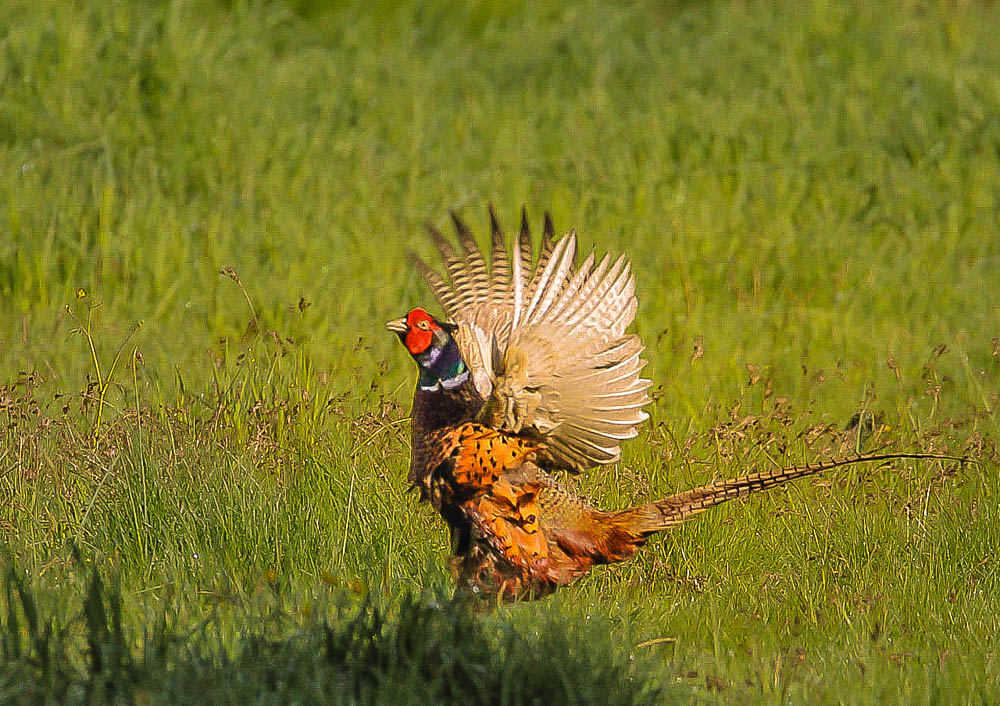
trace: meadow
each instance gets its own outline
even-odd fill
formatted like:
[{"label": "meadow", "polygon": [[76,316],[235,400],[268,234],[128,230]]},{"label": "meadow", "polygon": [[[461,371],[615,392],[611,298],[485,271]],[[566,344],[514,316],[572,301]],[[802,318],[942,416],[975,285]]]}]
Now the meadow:
[{"label": "meadow", "polygon": [[[443,2],[8,0],[0,4],[0,534],[0,703],[993,704],[1000,702],[1000,457],[1000,10],[995,3],[956,0],[836,1]],[[560,231],[576,228],[582,245],[631,257],[654,400],[648,423],[617,464],[568,481],[610,509],[648,500],[718,478],[878,449],[964,455],[970,462],[916,461],[857,465],[720,508],[652,542],[631,563],[600,569],[545,601],[494,607],[454,600],[446,566],[448,539],[441,521],[406,488],[413,363],[382,323],[421,303],[439,312],[409,257],[433,255],[423,225],[445,229],[454,209],[485,239],[489,202],[512,233],[523,204],[537,230],[547,210]]]}]

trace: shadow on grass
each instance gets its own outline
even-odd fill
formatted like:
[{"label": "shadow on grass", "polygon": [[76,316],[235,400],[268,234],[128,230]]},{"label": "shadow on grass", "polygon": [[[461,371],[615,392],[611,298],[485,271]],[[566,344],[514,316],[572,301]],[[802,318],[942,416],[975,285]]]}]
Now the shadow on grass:
[{"label": "shadow on grass", "polygon": [[663,703],[663,694],[647,673],[643,674],[605,632],[582,636],[563,621],[547,618],[535,629],[519,632],[498,613],[434,592],[405,596],[383,604],[369,596],[338,595],[328,606],[297,612],[297,621],[275,593],[256,620],[250,617],[236,639],[223,643],[219,613],[200,621],[180,621],[166,609],[148,616],[142,637],[124,627],[122,595],[116,584],[107,584],[95,569],[89,577],[78,611],[41,608],[36,593],[8,559],[0,621],[0,703],[203,703],[226,704],[278,703],[509,704],[630,704]]}]

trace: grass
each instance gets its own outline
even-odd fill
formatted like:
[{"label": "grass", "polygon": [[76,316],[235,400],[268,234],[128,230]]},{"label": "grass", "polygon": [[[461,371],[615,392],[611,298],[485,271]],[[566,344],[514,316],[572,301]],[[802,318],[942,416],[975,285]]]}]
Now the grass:
[{"label": "grass", "polygon": [[[1000,698],[998,477],[1000,202],[1000,15],[991,3],[599,3],[396,3],[14,2],[0,4],[0,526],[6,589],[0,600],[0,699],[11,703],[255,701],[436,702],[753,703],[994,703]],[[883,447],[970,455],[978,464],[905,463],[859,467],[718,510],[652,543],[635,561],[595,573],[542,603],[475,611],[449,600],[442,524],[405,489],[411,364],[381,323],[428,299],[407,252],[431,253],[421,224],[446,225],[448,209],[458,209],[484,236],[488,201],[512,229],[520,205],[579,231],[583,244],[631,256],[641,303],[637,318],[656,388],[651,420],[619,465],[590,473],[579,486],[604,506],[625,506],[720,476]],[[869,436],[847,423],[859,411],[880,418]]]},{"label": "grass", "polygon": [[[547,702],[652,704],[659,690],[643,682],[634,685],[634,672],[620,648],[610,655],[603,644],[580,640],[580,632],[561,621],[543,620],[530,632],[519,630],[496,614],[479,619],[468,607],[445,599],[439,587],[417,596],[404,594],[386,608],[343,587],[289,600],[276,581],[271,581],[264,596],[214,595],[213,611],[196,621],[189,607],[162,612],[136,641],[127,634],[120,586],[106,587],[95,569],[81,587],[86,590],[78,625],[38,617],[38,599],[13,570],[6,576],[8,625],[0,645],[7,667],[0,679],[0,696],[7,702],[55,701],[61,703],[225,703],[312,701],[339,703],[523,703],[541,699]],[[559,665],[539,661],[534,656],[546,649],[574,655]],[[86,660],[74,659],[73,632],[86,644]],[[238,639],[231,638],[233,624],[242,624]]]}]

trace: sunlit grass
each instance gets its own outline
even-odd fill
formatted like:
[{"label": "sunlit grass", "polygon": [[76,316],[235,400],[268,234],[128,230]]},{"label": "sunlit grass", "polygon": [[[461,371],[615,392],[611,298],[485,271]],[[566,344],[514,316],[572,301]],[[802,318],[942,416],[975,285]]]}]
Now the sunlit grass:
[{"label": "sunlit grass", "polygon": [[[323,657],[331,629],[363,667],[371,643],[382,651],[358,701],[602,699],[617,679],[624,703],[992,703],[998,700],[997,441],[1000,400],[1000,199],[1000,17],[987,3],[635,3],[631,4],[381,3],[327,9],[324,3],[0,3],[0,521],[9,572],[0,616],[5,660],[0,701],[116,699],[108,684],[165,704],[220,698],[313,698],[319,685],[344,684],[348,660]],[[650,422],[619,464],[573,481],[604,506],[620,508],[718,477],[883,447],[970,455],[978,464],[914,462],[858,467],[720,509],[655,541],[629,564],[600,570],[548,600],[471,614],[447,603],[446,532],[405,487],[412,364],[381,324],[412,306],[434,304],[408,259],[411,250],[430,255],[422,224],[446,228],[449,209],[458,210],[485,237],[489,201],[512,231],[522,203],[537,225],[549,209],[559,229],[577,228],[583,246],[628,253],[633,263],[654,396]],[[495,695],[449,692],[390,645],[399,631],[418,628],[430,620],[441,650],[460,650]],[[111,643],[132,666],[109,676],[93,663],[94,641]],[[346,627],[361,605],[386,623],[367,637]],[[859,411],[879,418],[863,440],[848,421]],[[436,621],[458,621],[470,640],[453,642]],[[28,628],[28,595],[37,603],[37,626]],[[96,609],[93,567],[105,582]]]}]

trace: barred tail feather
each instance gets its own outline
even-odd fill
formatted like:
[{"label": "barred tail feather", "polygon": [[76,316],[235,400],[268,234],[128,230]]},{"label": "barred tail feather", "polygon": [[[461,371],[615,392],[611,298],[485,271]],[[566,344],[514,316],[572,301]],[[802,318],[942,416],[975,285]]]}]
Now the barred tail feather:
[{"label": "barred tail feather", "polygon": [[887,453],[862,455],[752,474],[726,481],[722,481],[699,487],[644,505],[614,513],[610,519],[614,523],[627,528],[631,532],[644,536],[671,528],[684,522],[719,504],[757,492],[768,490],[794,480],[836,468],[860,463],[904,459],[925,459],[950,460],[963,462],[968,459],[950,456],[922,453]]}]

